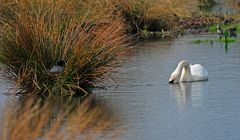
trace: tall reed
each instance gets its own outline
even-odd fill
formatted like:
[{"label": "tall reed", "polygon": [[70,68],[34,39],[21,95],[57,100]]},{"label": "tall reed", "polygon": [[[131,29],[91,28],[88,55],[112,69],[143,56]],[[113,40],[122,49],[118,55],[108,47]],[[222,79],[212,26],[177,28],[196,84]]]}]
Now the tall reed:
[{"label": "tall reed", "polygon": [[[0,61],[4,66],[5,76],[16,83],[17,87],[19,93],[29,93],[51,95],[70,95],[78,93],[83,94],[89,93],[88,89],[95,86],[94,83],[96,80],[100,80],[103,75],[107,76],[110,70],[123,54],[127,43],[127,37],[125,34],[125,26],[121,18],[112,17],[112,9],[107,6],[100,9],[98,3],[96,4],[94,0],[89,1],[67,0],[23,0],[19,1],[9,0],[1,0],[9,2],[3,6],[0,14],[1,22],[3,26],[2,31],[0,51]],[[54,75],[49,73],[49,69],[60,60],[66,60],[66,65],[63,72],[59,75]],[[105,5],[109,3],[102,2],[101,4]]]}]

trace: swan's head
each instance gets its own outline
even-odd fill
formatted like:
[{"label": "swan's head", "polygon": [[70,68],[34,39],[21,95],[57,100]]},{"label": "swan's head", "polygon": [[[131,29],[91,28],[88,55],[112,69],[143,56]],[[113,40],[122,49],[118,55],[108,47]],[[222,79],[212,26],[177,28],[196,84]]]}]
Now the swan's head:
[{"label": "swan's head", "polygon": [[180,79],[180,77],[178,81],[178,78],[176,77],[178,77],[176,73],[173,72],[170,77],[168,81],[169,84],[173,84],[178,83],[178,82]]},{"label": "swan's head", "polygon": [[168,82],[170,84],[174,84],[179,82],[180,78],[179,74],[175,73],[177,72],[175,70],[171,75]]},{"label": "swan's head", "polygon": [[183,60],[179,62],[177,67],[173,73],[171,75],[169,79],[168,83],[173,84],[178,83],[180,80],[181,75],[182,71],[182,68],[188,66],[189,66],[189,65],[188,61],[184,60]]}]

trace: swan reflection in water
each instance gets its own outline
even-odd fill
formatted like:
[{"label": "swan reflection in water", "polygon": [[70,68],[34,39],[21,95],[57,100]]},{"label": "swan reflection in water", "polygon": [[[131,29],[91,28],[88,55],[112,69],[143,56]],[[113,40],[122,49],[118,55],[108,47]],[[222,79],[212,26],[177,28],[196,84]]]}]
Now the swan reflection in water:
[{"label": "swan reflection in water", "polygon": [[181,108],[192,107],[197,107],[201,106],[203,102],[203,98],[206,93],[207,95],[208,89],[208,82],[184,82],[177,84],[173,84],[169,86],[170,93],[173,93],[175,96],[177,105]]}]

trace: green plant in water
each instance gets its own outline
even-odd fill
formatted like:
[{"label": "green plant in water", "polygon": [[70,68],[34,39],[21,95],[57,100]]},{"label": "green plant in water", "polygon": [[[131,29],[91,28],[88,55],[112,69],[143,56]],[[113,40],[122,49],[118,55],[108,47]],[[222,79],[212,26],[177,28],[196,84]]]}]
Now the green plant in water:
[{"label": "green plant in water", "polygon": [[213,25],[209,27],[209,31],[211,32],[215,32],[216,34],[217,30],[217,25]]},{"label": "green plant in water", "polygon": [[211,40],[208,39],[204,40],[200,40],[200,39],[192,41],[192,43],[197,44],[210,44],[210,45],[214,43],[212,42],[217,42],[221,43],[228,44],[236,42],[238,42],[240,41],[234,38],[231,38],[227,37],[229,38],[224,39],[226,38]]},{"label": "green plant in water", "polygon": [[[239,34],[240,32],[240,24],[229,24],[227,25],[221,25],[221,28],[224,30],[228,30],[230,28],[236,28],[237,33]],[[217,32],[217,25],[213,25],[209,26],[209,31],[215,33]]]},{"label": "green plant in water", "polygon": [[[225,40],[225,38],[219,40],[216,40],[217,42],[220,42],[220,43],[225,43],[225,42],[228,42],[229,43],[239,42],[240,41],[234,38],[228,38]],[[226,40],[227,40],[227,41]]]},{"label": "green plant in water", "polygon": [[192,41],[192,43],[197,44],[208,44],[212,41],[214,40],[205,39],[207,40],[201,40],[200,39]]},{"label": "green plant in water", "polygon": [[227,31],[226,29],[223,34],[224,35],[225,43],[228,43],[229,33],[228,29]]},{"label": "green plant in water", "polygon": [[225,47],[225,52],[228,53],[228,48],[229,50],[228,45],[229,31],[227,30],[224,31]]},{"label": "green plant in water", "polygon": [[[124,32],[124,24],[121,19],[114,19],[109,16],[99,18],[95,15],[91,19],[91,12],[81,11],[81,7],[82,3],[76,0],[67,1],[63,0],[58,1],[52,0],[24,0],[22,1],[11,1],[8,6],[4,7],[0,14],[3,34],[1,35],[0,62],[4,67],[5,76],[16,83],[17,89],[20,93],[28,93],[50,95],[72,95],[77,93],[84,94],[89,93],[87,89],[94,87],[95,80],[100,80],[103,75],[107,76],[108,73],[124,52],[126,44],[126,36]],[[65,60],[66,62],[63,73],[57,75],[49,73],[49,69],[60,60]],[[105,13],[111,13],[107,9]]]}]

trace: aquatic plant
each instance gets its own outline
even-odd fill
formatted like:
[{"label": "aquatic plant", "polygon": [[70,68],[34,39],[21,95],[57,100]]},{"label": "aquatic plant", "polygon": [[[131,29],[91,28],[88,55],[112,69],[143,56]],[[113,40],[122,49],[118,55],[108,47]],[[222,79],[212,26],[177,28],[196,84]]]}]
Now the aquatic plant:
[{"label": "aquatic plant", "polygon": [[[225,24],[221,25],[221,27],[223,30],[227,30],[231,28],[236,28],[236,31],[239,35],[240,31],[240,24],[236,23],[232,24]],[[217,32],[217,25],[215,24],[210,26],[209,27],[209,31],[215,33]]]},{"label": "aquatic plant", "polygon": [[192,41],[192,43],[197,44],[210,44],[210,42],[214,41],[210,39],[201,40],[199,39],[196,40]]},{"label": "aquatic plant", "polygon": [[213,25],[209,26],[209,31],[211,32],[215,32],[216,34],[217,30],[217,25]]},{"label": "aquatic plant", "polygon": [[[109,138],[113,139],[120,136],[118,135],[124,130],[124,126],[113,126],[113,123],[118,119],[112,117],[111,111],[107,109],[101,101],[97,101],[93,98],[89,98],[82,101],[78,99],[63,99],[55,98],[41,99],[31,98],[27,97],[26,99],[15,100],[8,100],[0,117],[0,140],[23,140],[30,139],[28,140],[45,139],[50,140],[54,139],[63,140],[88,139]],[[108,133],[107,129],[111,129],[111,133]]]},{"label": "aquatic plant", "polygon": [[[58,1],[52,0],[24,0],[18,1],[4,0],[1,2],[9,2],[3,4],[0,11],[1,29],[0,63],[4,66],[2,69],[6,77],[10,80],[15,82],[18,93],[28,93],[50,95],[72,95],[77,93],[82,94],[89,94],[88,89],[95,87],[95,80],[101,81],[102,76],[107,77],[109,72],[119,60],[119,59],[125,52],[128,38],[125,33],[125,25],[120,17],[112,16],[112,9],[108,7],[101,7],[94,1],[62,0]],[[49,69],[60,60],[64,60],[66,64],[62,73],[57,75],[49,73]]]},{"label": "aquatic plant", "polygon": [[230,43],[239,42],[240,40],[239,40],[235,38],[231,38],[227,37],[225,40],[225,38],[219,39],[204,39],[200,40],[202,39],[193,40],[192,43],[197,44],[210,44],[212,42],[216,42],[223,43],[227,42]]}]

